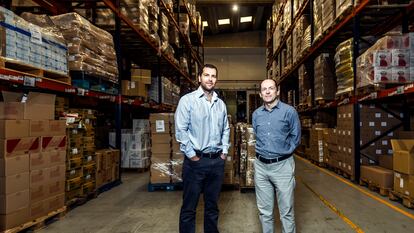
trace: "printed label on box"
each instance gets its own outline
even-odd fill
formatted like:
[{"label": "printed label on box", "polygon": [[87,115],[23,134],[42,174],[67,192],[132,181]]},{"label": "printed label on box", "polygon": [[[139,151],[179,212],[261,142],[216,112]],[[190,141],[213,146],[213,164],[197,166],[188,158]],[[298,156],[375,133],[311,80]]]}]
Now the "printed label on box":
[{"label": "printed label on box", "polygon": [[377,136],[381,135],[381,131],[375,131],[375,135]]},{"label": "printed label on box", "polygon": [[375,113],[375,117],[377,118],[381,118],[381,113]]},{"label": "printed label on box", "polygon": [[369,126],[371,127],[375,127],[375,122],[369,122]]},{"label": "printed label on box", "polygon": [[404,181],[401,177],[400,182],[400,188],[404,188]]},{"label": "printed label on box", "polygon": [[388,141],[386,140],[382,140],[382,145],[388,145]]},{"label": "printed label on box", "polygon": [[384,127],[388,126],[387,125],[387,122],[381,122],[381,126]]},{"label": "printed label on box", "polygon": [[165,132],[165,129],[164,120],[156,120],[156,132]]}]

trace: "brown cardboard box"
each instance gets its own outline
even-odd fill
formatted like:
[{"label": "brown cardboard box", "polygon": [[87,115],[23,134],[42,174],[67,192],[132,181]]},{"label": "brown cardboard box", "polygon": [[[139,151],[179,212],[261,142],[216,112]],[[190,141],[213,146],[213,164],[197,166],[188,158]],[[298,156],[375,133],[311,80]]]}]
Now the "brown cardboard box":
[{"label": "brown cardboard box", "polygon": [[30,211],[29,207],[28,206],[24,208],[23,208],[11,213],[4,215],[0,214],[0,231],[2,231],[16,227],[25,223],[29,221]]},{"label": "brown cardboard box", "polygon": [[57,166],[51,167],[47,169],[48,181],[52,182],[57,181],[63,181],[65,180],[66,170],[66,166],[64,163],[63,165],[59,165]]},{"label": "brown cardboard box", "polygon": [[378,156],[378,158],[379,166],[387,169],[393,170],[393,156],[387,155],[382,155]]},{"label": "brown cardboard box", "polygon": [[17,138],[28,137],[29,135],[29,125],[30,121],[26,120],[0,120],[0,138],[2,139],[13,138]]},{"label": "brown cardboard box", "polygon": [[30,120],[30,128],[29,133],[30,131],[30,136],[46,136],[50,135],[49,121],[47,120]]},{"label": "brown cardboard box", "polygon": [[59,135],[61,136],[42,137],[41,136],[42,146],[42,151],[59,150],[66,149],[67,140],[66,135]]},{"label": "brown cardboard box", "polygon": [[115,164],[119,164],[120,162],[120,150],[113,150],[112,148],[111,152],[112,150],[113,158],[113,163]]},{"label": "brown cardboard box", "polygon": [[129,96],[130,96],[130,81],[128,80],[121,80],[121,85],[122,95]]},{"label": "brown cardboard box", "polygon": [[48,168],[43,169],[30,171],[30,187],[32,187],[34,185],[46,184],[49,180],[49,173]]},{"label": "brown cardboard box", "polygon": [[2,91],[4,102],[0,102],[0,119],[24,119],[25,105],[25,104],[21,102],[22,98],[22,94],[13,92]]},{"label": "brown cardboard box", "polygon": [[[49,135],[47,136],[54,136],[65,135],[66,133],[66,120],[50,120],[49,123]],[[41,135],[44,136],[46,135]]]},{"label": "brown cardboard box", "polygon": [[30,166],[29,160],[29,156],[26,154],[27,155],[23,155],[6,158],[2,159],[0,157],[0,177],[14,175],[22,173],[29,172]]},{"label": "brown cardboard box", "polygon": [[170,145],[171,144],[153,144],[151,150],[153,154],[166,154],[171,153],[171,149],[172,149]]},{"label": "brown cardboard box", "polygon": [[95,175],[96,185],[97,188],[99,188],[105,184],[105,180],[103,171],[97,171]]},{"label": "brown cardboard box", "polygon": [[392,139],[391,142],[394,154],[393,157],[393,164],[394,170],[405,174],[414,174],[414,139],[404,139],[400,140],[396,139]]},{"label": "brown cardboard box", "polygon": [[48,192],[48,184],[38,184],[34,185],[31,185],[30,188],[30,202],[33,203],[41,201],[46,199],[49,197]]},{"label": "brown cardboard box", "polygon": [[29,92],[28,97],[26,103],[24,115],[24,119],[37,120],[54,120],[55,106],[55,95],[42,93],[33,92]]},{"label": "brown cardboard box", "polygon": [[16,211],[25,207],[29,205],[29,189],[7,195],[1,194],[0,195],[0,214],[8,214]]},{"label": "brown cardboard box", "polygon": [[180,164],[176,164],[172,166],[171,179],[173,183],[183,182],[182,181],[182,163]]},{"label": "brown cardboard box", "polygon": [[45,200],[34,203],[31,203],[30,208],[30,218],[31,220],[35,220],[36,219],[44,216],[48,214],[48,202]]},{"label": "brown cardboard box", "polygon": [[395,192],[409,196],[412,198],[414,198],[414,176],[411,176],[409,175],[396,172],[394,172],[394,190]]},{"label": "brown cardboard box", "polygon": [[47,157],[49,160],[49,164],[52,168],[52,166],[64,165],[66,160],[66,151],[64,150],[52,150],[48,152],[43,152],[41,153],[46,153],[48,157]]},{"label": "brown cardboard box", "polygon": [[392,170],[391,170],[376,166],[361,166],[361,179],[367,182],[376,186],[376,187],[380,187],[386,189],[392,189],[393,187],[393,177],[394,175]]},{"label": "brown cardboard box", "polygon": [[173,114],[171,113],[158,113],[154,114],[150,114],[150,119],[149,117],[151,128],[151,134],[155,134],[162,133],[160,134],[170,133],[170,126],[172,125],[171,122],[173,122]]},{"label": "brown cardboard box", "polygon": [[172,139],[170,134],[168,133],[158,134],[152,134],[151,137],[152,142],[152,146],[153,148],[155,144],[170,144]]},{"label": "brown cardboard box", "polygon": [[43,169],[46,168],[50,167],[49,154],[44,152],[40,152],[36,153],[31,153],[29,154],[30,160],[30,171]]},{"label": "brown cardboard box", "polygon": [[23,173],[17,174],[4,177],[0,177],[0,194],[9,194],[19,192],[30,188],[29,179],[29,172],[25,172]]},{"label": "brown cardboard box", "polygon": [[160,154],[160,153],[157,154],[153,153],[151,157],[151,161],[154,162],[169,162],[171,157],[171,154],[169,153],[164,153]]},{"label": "brown cardboard box", "polygon": [[161,169],[159,169],[159,167],[152,165],[151,164],[150,177],[150,181],[152,184],[163,183],[170,183],[170,175],[171,171],[170,170],[166,171],[161,171]]},{"label": "brown cardboard box", "polygon": [[57,195],[48,199],[47,200],[48,212],[51,212],[59,209],[63,207],[64,207],[65,203],[65,194],[63,193],[58,195]]},{"label": "brown cardboard box", "polygon": [[112,180],[110,181],[114,181],[119,179],[119,166],[113,166],[112,169],[112,177],[111,175]]},{"label": "brown cardboard box", "polygon": [[47,185],[47,197],[63,194],[65,193],[65,180],[62,180],[58,181],[52,181],[48,184]]},{"label": "brown cardboard box", "polygon": [[10,139],[0,140],[0,155],[2,158],[25,154],[31,152],[35,153],[40,151],[40,138],[36,137],[28,137],[24,138],[20,138]]}]

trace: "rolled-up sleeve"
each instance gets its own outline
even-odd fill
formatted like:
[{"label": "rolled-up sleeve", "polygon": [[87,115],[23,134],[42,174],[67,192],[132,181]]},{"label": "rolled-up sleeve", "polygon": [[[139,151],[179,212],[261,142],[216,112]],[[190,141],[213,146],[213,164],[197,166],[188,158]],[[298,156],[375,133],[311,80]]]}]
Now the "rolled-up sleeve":
[{"label": "rolled-up sleeve", "polygon": [[195,152],[189,136],[190,114],[190,105],[188,102],[188,98],[184,97],[179,101],[175,114],[175,130],[177,142],[181,143],[180,144],[180,150],[189,158],[191,158],[195,156]]},{"label": "rolled-up sleeve", "polygon": [[300,120],[297,111],[294,109],[293,108],[290,112],[289,122],[290,130],[289,136],[290,140],[290,143],[289,154],[293,153],[295,149],[299,146],[300,142],[301,134],[301,129]]}]

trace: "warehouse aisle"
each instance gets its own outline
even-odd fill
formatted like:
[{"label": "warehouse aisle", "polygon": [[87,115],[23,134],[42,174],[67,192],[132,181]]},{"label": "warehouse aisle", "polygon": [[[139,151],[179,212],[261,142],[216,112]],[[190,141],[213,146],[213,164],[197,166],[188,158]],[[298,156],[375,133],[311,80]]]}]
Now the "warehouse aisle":
[{"label": "warehouse aisle", "polygon": [[[411,232],[414,227],[414,212],[384,198],[379,198],[404,212],[399,212],[365,194],[301,159],[296,157],[297,171],[296,207],[298,232],[359,232],[407,232]],[[41,232],[78,233],[104,233],[129,232],[154,233],[177,232],[178,226],[178,215],[181,202],[181,192],[156,192],[150,193],[146,191],[146,185],[148,181],[148,173],[142,174],[125,174],[123,184],[80,207],[68,213],[64,219],[54,223]],[[260,225],[258,219],[254,193],[241,194],[237,191],[224,191],[221,196],[220,205],[221,214],[220,227],[222,233],[235,233],[243,232],[247,233],[260,232]],[[202,232],[202,202],[198,211],[198,232]],[[362,187],[363,192],[368,190]],[[339,213],[334,212],[335,207]],[[381,197],[374,194],[375,198]]]}]

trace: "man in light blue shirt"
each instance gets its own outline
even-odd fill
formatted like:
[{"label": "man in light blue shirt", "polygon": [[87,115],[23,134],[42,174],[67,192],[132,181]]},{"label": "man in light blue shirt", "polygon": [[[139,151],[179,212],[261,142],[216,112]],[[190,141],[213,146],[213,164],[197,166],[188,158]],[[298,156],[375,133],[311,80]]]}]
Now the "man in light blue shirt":
[{"label": "man in light blue shirt", "polygon": [[218,216],[219,212],[217,204],[224,175],[224,165],[229,146],[229,137],[230,131],[228,123],[226,106],[223,101],[219,99],[214,89],[216,84],[218,73],[217,68],[213,65],[209,64],[205,64],[198,75],[198,80],[200,84],[199,88],[195,91],[183,96],[180,100],[175,115],[175,120],[176,138],[180,145],[180,149],[185,155],[183,167],[183,203],[181,208],[179,229],[181,233],[195,233],[195,229],[196,209],[201,191],[204,193],[205,210],[204,213],[204,233],[214,233],[218,232]]},{"label": "man in light blue shirt", "polygon": [[254,111],[252,118],[253,127],[256,137],[255,183],[257,205],[259,210],[259,216],[262,226],[263,233],[274,233],[274,194],[276,193],[283,233],[292,233],[296,232],[294,213],[295,163],[292,154],[300,142],[301,129],[300,122],[297,112],[294,108],[278,100],[277,93],[276,82],[271,79],[266,79],[261,84],[260,96],[265,104]]}]

